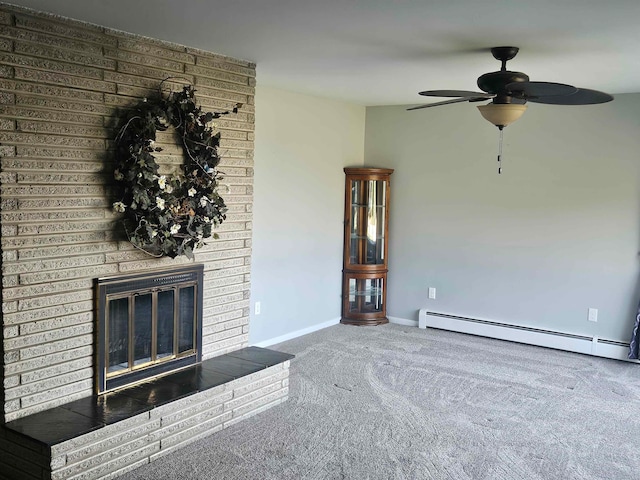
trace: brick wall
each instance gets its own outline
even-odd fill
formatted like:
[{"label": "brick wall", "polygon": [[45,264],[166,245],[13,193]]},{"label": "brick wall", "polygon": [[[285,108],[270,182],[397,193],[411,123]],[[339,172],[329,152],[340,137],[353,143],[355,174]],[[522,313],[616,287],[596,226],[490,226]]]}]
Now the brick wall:
[{"label": "brick wall", "polygon": [[[112,173],[110,156],[115,125],[129,107],[154,90],[165,77],[181,77],[172,84],[190,83],[196,86],[196,98],[206,111],[228,110],[238,102],[245,104],[238,114],[226,116],[216,122],[222,133],[220,170],[226,174],[221,192],[229,208],[227,220],[217,231],[221,237],[196,252],[196,262],[205,264],[203,344],[203,359],[245,346],[248,338],[253,163],[255,64],[24,9],[0,5],[0,108],[2,295],[3,327],[3,421],[8,421],[94,393],[93,348],[95,323],[93,280],[101,276],[152,269],[187,261],[183,259],[156,259],[134,249],[127,241],[117,241],[109,195]],[[158,157],[166,171],[182,163],[182,153],[169,132],[157,138],[164,150]]]}]

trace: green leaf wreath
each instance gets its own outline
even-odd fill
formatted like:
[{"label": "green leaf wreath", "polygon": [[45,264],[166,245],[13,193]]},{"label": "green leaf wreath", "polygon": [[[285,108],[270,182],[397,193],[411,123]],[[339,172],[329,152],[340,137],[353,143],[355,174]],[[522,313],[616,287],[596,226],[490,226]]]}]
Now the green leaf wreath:
[{"label": "green leaf wreath", "polygon": [[[182,254],[193,259],[193,250],[204,245],[203,240],[212,236],[212,228],[225,221],[227,208],[223,199],[217,191],[218,183],[222,178],[217,170],[220,159],[218,152],[220,133],[215,133],[209,122],[231,112],[204,112],[195,104],[195,89],[189,84],[181,90],[162,95],[162,83],[158,95],[141,102],[126,120],[116,136],[114,177],[118,188],[114,211],[122,214],[122,223],[129,241],[137,248],[157,257],[166,256],[173,258]],[[163,150],[155,145],[156,132],[166,130],[174,127],[181,139],[185,155],[185,160],[181,170],[171,175],[161,175],[154,153]],[[237,105],[233,113],[242,105]]]}]

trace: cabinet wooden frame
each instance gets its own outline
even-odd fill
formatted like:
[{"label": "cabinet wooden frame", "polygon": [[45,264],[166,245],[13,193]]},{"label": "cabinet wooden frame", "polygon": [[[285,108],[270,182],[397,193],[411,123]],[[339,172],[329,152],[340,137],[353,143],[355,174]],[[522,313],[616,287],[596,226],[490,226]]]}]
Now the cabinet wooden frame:
[{"label": "cabinet wooden frame", "polygon": [[388,268],[388,234],[390,199],[390,179],[393,169],[379,168],[348,168],[344,169],[346,175],[345,184],[345,199],[343,259],[343,295],[341,323],[355,325],[375,325],[389,323],[386,314],[386,280]]}]

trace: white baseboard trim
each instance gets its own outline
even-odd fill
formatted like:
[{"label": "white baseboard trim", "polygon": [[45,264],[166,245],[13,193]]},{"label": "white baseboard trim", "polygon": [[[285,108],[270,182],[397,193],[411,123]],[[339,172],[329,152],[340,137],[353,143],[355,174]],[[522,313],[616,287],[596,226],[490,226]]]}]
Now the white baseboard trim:
[{"label": "white baseboard trim", "polygon": [[623,342],[601,339],[596,336],[587,336],[523,326],[488,320],[465,317],[442,313],[426,311],[428,309],[419,309],[419,329],[428,327],[504,340],[584,354],[639,363],[637,360],[629,360],[627,356],[629,349],[629,345]]},{"label": "white baseboard trim", "polygon": [[251,345],[264,348],[314,332],[326,328],[339,324],[341,317],[337,317],[337,318],[318,324],[302,329],[295,331],[276,337],[260,342]]},{"label": "white baseboard trim", "polygon": [[388,319],[390,323],[402,325],[406,326],[417,327],[419,326],[418,321],[403,318],[399,317],[387,316]]}]

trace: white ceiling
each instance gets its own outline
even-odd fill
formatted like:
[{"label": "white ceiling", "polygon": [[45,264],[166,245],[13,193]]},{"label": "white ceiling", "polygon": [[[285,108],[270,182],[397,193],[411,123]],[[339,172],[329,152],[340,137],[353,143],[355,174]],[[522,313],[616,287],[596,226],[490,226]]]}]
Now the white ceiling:
[{"label": "white ceiling", "polygon": [[301,0],[12,0],[11,3],[256,62],[258,84],[366,105],[417,104],[424,103],[416,92],[427,89],[464,89],[477,91],[476,78],[483,73],[500,69],[487,49],[492,46],[509,45],[521,47],[518,56],[508,64],[509,69],[526,72],[532,80],[567,83],[580,87],[602,90],[612,94],[640,92],[640,0],[634,0]]}]

